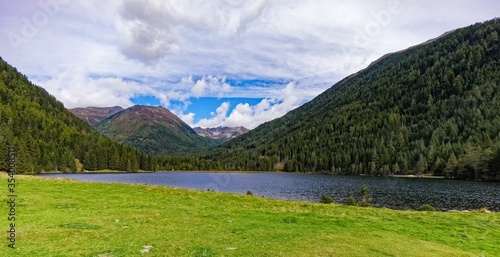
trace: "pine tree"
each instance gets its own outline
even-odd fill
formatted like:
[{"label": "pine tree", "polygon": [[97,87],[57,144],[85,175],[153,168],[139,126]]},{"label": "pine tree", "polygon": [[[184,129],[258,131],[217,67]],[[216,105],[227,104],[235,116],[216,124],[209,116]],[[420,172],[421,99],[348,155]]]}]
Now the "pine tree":
[{"label": "pine tree", "polygon": [[416,170],[416,175],[420,175],[424,174],[425,171],[426,173],[427,167],[427,162],[425,158],[422,154],[420,154],[418,162],[417,162],[415,170]]},{"label": "pine tree", "polygon": [[457,169],[458,167],[458,161],[454,153],[452,153],[447,162],[444,172],[445,177],[450,178],[450,177],[454,177]]}]

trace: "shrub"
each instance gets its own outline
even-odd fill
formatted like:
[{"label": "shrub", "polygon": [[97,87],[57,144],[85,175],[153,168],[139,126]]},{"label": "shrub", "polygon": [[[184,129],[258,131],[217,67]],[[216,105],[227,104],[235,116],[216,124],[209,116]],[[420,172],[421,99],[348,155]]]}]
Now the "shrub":
[{"label": "shrub", "polygon": [[345,204],[351,206],[355,206],[356,204],[356,199],[351,195],[350,197],[346,199]]},{"label": "shrub", "polygon": [[428,204],[425,204],[421,206],[418,209],[418,211],[436,211],[436,209],[432,206]]},{"label": "shrub", "polygon": [[246,195],[253,196],[253,193],[251,191],[247,191]]},{"label": "shrub", "polygon": [[359,206],[364,207],[368,207],[372,205],[369,203],[371,195],[369,188],[367,185],[362,185],[361,190],[362,201],[359,204]]},{"label": "shrub", "polygon": [[326,204],[330,204],[335,203],[335,202],[331,196],[323,194],[321,197],[320,202],[321,203]]}]

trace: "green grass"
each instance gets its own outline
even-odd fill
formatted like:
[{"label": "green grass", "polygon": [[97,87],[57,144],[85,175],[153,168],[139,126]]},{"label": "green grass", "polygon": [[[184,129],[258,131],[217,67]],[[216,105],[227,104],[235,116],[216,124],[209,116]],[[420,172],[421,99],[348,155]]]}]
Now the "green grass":
[{"label": "green grass", "polygon": [[[77,182],[63,179],[47,179],[25,176],[17,176],[17,225],[17,250],[7,249],[7,240],[3,239],[0,256],[222,256],[494,256],[500,254],[500,213],[454,213],[399,211],[382,209],[271,200],[252,196],[238,195],[139,185],[127,185]],[[0,210],[2,231],[8,230],[7,207],[4,203]],[[7,201],[7,177],[3,172],[0,177],[4,182],[3,202]],[[146,246],[152,246],[148,252],[142,253]]]}]

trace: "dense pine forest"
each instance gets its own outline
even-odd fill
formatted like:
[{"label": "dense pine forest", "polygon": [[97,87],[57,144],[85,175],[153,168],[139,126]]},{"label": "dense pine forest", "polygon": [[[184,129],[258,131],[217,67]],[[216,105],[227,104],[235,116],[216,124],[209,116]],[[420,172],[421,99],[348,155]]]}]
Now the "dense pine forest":
[{"label": "dense pine forest", "polygon": [[[15,147],[17,151],[17,173],[38,173],[44,171],[74,172],[84,170],[96,170],[109,169],[129,171],[146,170],[154,170],[156,166],[155,159],[132,148],[120,145],[103,136],[85,122],[66,110],[63,105],[41,88],[34,85],[23,75],[0,58],[0,153],[6,157],[9,147]],[[0,158],[0,170],[7,170],[6,163],[6,158]]]},{"label": "dense pine forest", "polygon": [[365,69],[341,81],[315,99],[281,118],[265,124],[252,131],[221,146],[199,158],[165,159],[162,166],[183,167],[187,169],[280,170],[292,172],[316,172],[338,174],[361,174],[380,175],[403,174],[428,174],[441,175],[451,178],[500,181],[500,20],[496,19],[451,32],[433,41],[396,53],[385,56]]}]

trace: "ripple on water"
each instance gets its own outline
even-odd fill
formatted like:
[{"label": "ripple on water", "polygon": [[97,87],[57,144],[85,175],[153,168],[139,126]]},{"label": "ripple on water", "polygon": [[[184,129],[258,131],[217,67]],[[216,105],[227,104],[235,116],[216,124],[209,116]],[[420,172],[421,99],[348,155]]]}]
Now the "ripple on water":
[{"label": "ripple on water", "polygon": [[360,201],[362,185],[367,185],[371,192],[371,203],[375,206],[401,210],[416,209],[424,204],[429,204],[442,211],[451,210],[472,210],[486,208],[492,211],[500,211],[500,183],[493,183],[436,179],[348,176],[284,173],[216,173],[184,172],[158,172],[154,173],[88,174],[45,174],[39,176],[44,177],[71,178],[82,181],[108,182],[159,185],[184,188],[205,190],[209,189],[217,191],[244,194],[250,190],[254,195],[278,199],[317,202],[323,194],[328,194],[339,203],[343,203],[351,194]]}]

